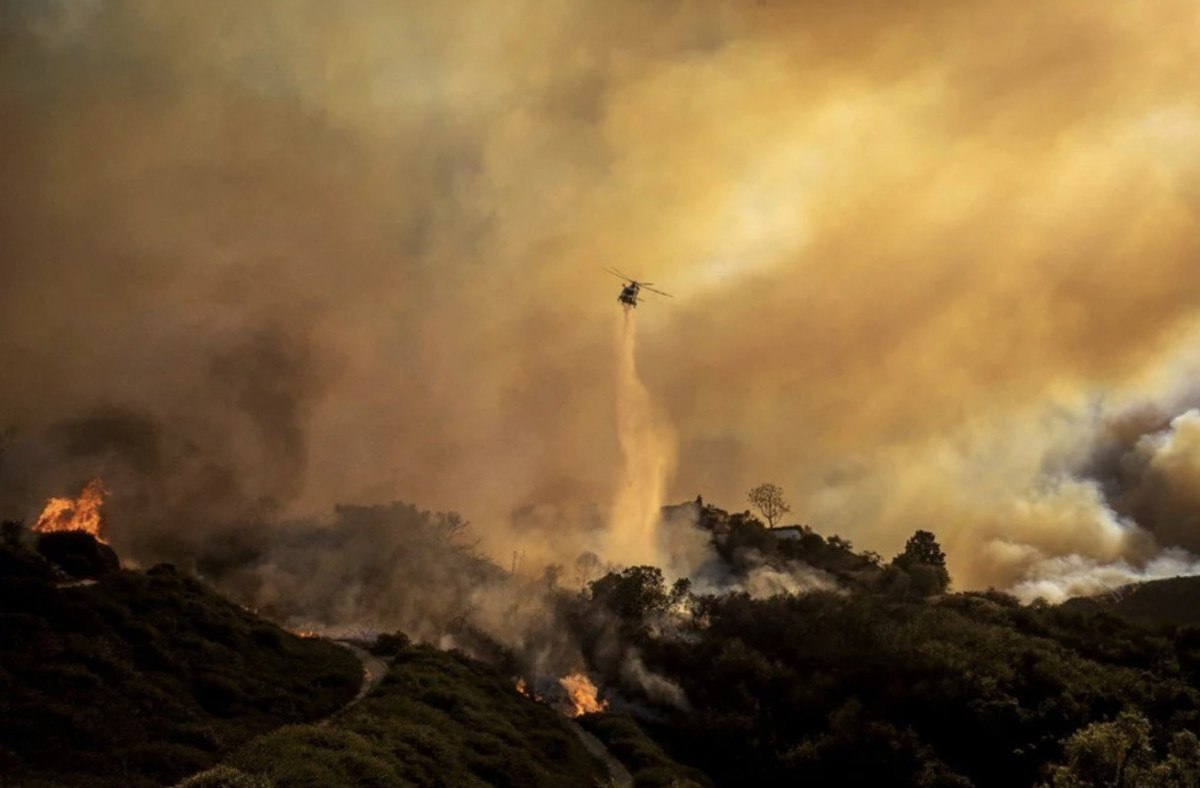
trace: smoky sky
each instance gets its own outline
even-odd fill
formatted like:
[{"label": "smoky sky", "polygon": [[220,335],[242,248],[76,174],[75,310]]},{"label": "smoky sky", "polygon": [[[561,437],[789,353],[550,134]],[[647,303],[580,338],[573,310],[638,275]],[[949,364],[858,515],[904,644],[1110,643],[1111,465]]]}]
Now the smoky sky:
[{"label": "smoky sky", "polygon": [[[618,282],[600,269],[613,264],[676,295],[639,306],[639,365],[648,391],[678,434],[678,466],[667,497],[707,499],[740,510],[746,489],[766,479],[783,485],[798,519],[887,553],[919,526],[941,534],[957,577],[968,584],[1012,582],[1021,560],[1081,552],[1102,561],[1135,549],[1097,537],[1097,516],[1125,527],[1087,455],[1113,412],[1146,400],[1178,417],[1200,302],[1200,105],[1200,9],[1186,0],[1016,2],[511,2],[139,2],[0,1],[0,365],[0,415],[23,436],[40,436],[109,408],[165,431],[149,461],[215,481],[210,491],[292,514],[328,511],[335,501],[412,501],[423,507],[462,510],[488,538],[517,506],[609,502],[622,469],[615,429],[613,323]],[[30,497],[61,493],[68,480],[49,474],[22,487]],[[1014,546],[979,560],[979,543]]]}]

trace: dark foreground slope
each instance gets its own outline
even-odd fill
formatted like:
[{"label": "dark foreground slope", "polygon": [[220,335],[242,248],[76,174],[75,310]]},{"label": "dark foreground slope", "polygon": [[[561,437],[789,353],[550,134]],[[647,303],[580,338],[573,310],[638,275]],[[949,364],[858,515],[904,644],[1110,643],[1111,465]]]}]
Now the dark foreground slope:
[{"label": "dark foreground slope", "polygon": [[1065,606],[1080,610],[1104,610],[1127,620],[1151,626],[1200,625],[1200,577],[1179,577],[1128,585],[1099,596],[1070,600]]},{"label": "dark foreground slope", "polygon": [[557,787],[604,785],[607,773],[603,765],[590,755],[559,713],[516,692],[509,676],[455,652],[443,652],[425,645],[401,648],[387,677],[371,695],[325,725],[290,726],[258,738],[235,753],[223,766],[189,780],[187,788],[215,788],[236,785],[310,786],[337,787],[419,785]]},{"label": "dark foreground slope", "polygon": [[258,734],[284,724],[311,721],[330,714],[355,695],[361,676],[360,662],[346,650],[324,641],[300,639],[213,593],[204,585],[165,566],[142,572],[124,571],[103,575],[95,585],[62,585],[48,565],[32,552],[11,542],[0,547],[0,784],[18,786],[158,786],[211,766],[224,754]]},{"label": "dark foreground slope", "polygon": [[616,758],[629,770],[637,788],[708,788],[713,785],[710,779],[700,771],[681,764],[671,758],[651,739],[631,716],[624,713],[602,712],[583,716],[578,720],[581,726],[600,740],[612,756]]}]

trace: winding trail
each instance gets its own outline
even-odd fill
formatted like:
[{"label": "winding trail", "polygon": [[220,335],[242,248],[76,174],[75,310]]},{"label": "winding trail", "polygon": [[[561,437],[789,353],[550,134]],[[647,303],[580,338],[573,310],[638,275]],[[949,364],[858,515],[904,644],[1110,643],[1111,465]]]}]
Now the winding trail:
[{"label": "winding trail", "polygon": [[339,709],[320,721],[320,725],[325,725],[332,719],[345,711],[364,698],[371,690],[375,688],[388,672],[388,664],[383,660],[371,654],[366,650],[347,641],[335,640],[334,643],[350,650],[358,657],[363,667],[363,679],[359,690],[355,697]]},{"label": "winding trail", "polygon": [[64,589],[72,588],[87,587],[96,585],[98,581],[95,579],[83,579],[81,580],[76,580],[64,581],[55,583],[55,588]]},{"label": "winding trail", "polygon": [[[359,659],[363,667],[363,681],[356,696],[340,708],[315,724],[324,726],[359,702],[382,681],[390,668],[386,662],[358,646],[346,641],[335,640],[331,642],[348,649]],[[630,772],[607,748],[597,737],[586,731],[576,721],[565,719],[565,724],[574,732],[589,753],[603,761],[610,775],[610,785],[614,788],[633,788],[634,782]],[[188,777],[176,784],[176,788],[186,782]]]},{"label": "winding trail", "polygon": [[626,767],[617,759],[616,759],[602,742],[592,734],[586,731],[577,723],[571,720],[566,720],[566,724],[570,727],[579,738],[584,746],[590,753],[604,762],[609,772],[612,786],[619,788],[633,788],[633,777]]},{"label": "winding trail", "polygon": [[[363,665],[363,679],[359,690],[355,697],[341,707],[322,719],[309,724],[324,726],[328,724],[335,718],[364,698],[371,690],[375,688],[388,672],[388,666],[386,662],[361,648],[345,641],[333,640],[335,644],[351,650]],[[174,784],[174,788],[179,788],[197,775],[191,775]],[[217,764],[219,765],[224,762],[224,758]]]},{"label": "winding trail", "polygon": [[[388,672],[389,667],[385,661],[371,654],[364,649],[349,642],[337,640],[333,642],[352,651],[363,664],[363,682],[357,695],[340,709],[318,723],[323,726],[364,698],[371,690],[375,688]],[[565,720],[566,724],[576,735],[587,750],[594,756],[602,760],[610,773],[610,785],[616,788],[633,788],[633,777],[626,767],[615,757],[599,739],[572,720]]]},{"label": "winding trail", "polygon": [[[364,649],[349,642],[337,640],[333,642],[352,651],[363,664],[363,682],[357,695],[340,709],[318,723],[323,726],[364,698],[371,690],[375,688],[388,672],[389,666],[385,661],[371,654]],[[633,788],[633,779],[631,773],[607,748],[597,737],[586,731],[577,723],[571,720],[565,720],[566,724],[577,736],[586,749],[594,756],[602,760],[610,774],[610,784],[616,788]]]}]

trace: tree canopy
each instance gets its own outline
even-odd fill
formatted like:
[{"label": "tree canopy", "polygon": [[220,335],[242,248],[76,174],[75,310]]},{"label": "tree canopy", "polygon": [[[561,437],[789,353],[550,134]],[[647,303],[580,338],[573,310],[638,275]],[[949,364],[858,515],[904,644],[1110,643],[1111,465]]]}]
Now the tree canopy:
[{"label": "tree canopy", "polygon": [[896,556],[892,563],[893,570],[903,570],[909,585],[914,592],[926,596],[943,593],[950,586],[950,578],[946,565],[945,556],[934,534],[928,531],[918,530],[907,541],[903,552]]},{"label": "tree canopy", "polygon": [[769,527],[773,528],[778,520],[785,514],[791,511],[790,506],[784,501],[782,488],[773,483],[764,483],[750,490],[747,495],[749,501],[762,515],[767,521]]}]

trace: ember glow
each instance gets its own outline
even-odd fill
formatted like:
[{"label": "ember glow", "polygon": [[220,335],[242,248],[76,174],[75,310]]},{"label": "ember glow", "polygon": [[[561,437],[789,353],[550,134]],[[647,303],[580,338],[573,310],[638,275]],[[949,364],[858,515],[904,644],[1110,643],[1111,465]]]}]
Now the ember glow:
[{"label": "ember glow", "polygon": [[559,708],[567,717],[577,717],[590,713],[596,713],[606,710],[609,704],[607,700],[601,700],[597,698],[598,690],[586,675],[579,673],[573,673],[559,679],[559,683],[566,694]]},{"label": "ember glow", "polygon": [[45,533],[65,531],[85,531],[104,544],[108,541],[102,536],[103,518],[101,509],[108,492],[101,479],[97,477],[88,482],[76,499],[53,497],[47,501],[33,528],[34,532]]}]

